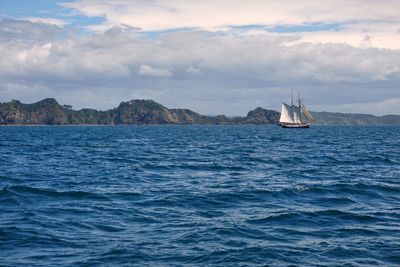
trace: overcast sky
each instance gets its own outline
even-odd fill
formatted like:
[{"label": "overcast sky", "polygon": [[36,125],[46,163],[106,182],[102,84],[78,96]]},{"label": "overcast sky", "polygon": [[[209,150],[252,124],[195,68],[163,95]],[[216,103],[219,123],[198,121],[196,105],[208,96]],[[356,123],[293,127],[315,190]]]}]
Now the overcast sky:
[{"label": "overcast sky", "polygon": [[105,109],[117,106],[119,102],[137,98],[152,99],[170,108],[189,108],[203,114],[245,115],[247,111],[258,106],[278,110],[281,102],[290,98],[290,90],[301,92],[311,110],[381,114],[400,114],[400,0],[394,0],[308,0],[304,1],[232,0],[97,0],[58,1],[54,0],[0,0],[0,102],[16,99],[29,103],[53,96],[62,104],[71,104],[76,109],[86,107]]}]

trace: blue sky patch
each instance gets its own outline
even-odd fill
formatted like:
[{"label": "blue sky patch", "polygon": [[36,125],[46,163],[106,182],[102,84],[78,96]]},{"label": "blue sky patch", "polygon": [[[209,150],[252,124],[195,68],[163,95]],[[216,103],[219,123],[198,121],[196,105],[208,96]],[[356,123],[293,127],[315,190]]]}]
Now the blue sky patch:
[{"label": "blue sky patch", "polygon": [[308,32],[329,31],[337,31],[341,28],[341,24],[337,23],[324,24],[315,23],[313,24],[290,25],[278,25],[274,27],[267,29],[272,32],[283,33],[304,32]]}]

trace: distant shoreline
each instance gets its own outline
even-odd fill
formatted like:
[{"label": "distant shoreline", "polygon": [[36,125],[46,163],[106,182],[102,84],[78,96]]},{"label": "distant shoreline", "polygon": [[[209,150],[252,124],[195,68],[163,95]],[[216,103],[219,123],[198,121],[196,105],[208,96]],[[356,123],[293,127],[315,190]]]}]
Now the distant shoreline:
[{"label": "distant shoreline", "polygon": [[[1,124],[0,127],[44,127],[48,126],[55,127],[90,127],[94,126],[99,127],[116,127],[143,126],[197,126],[250,126],[268,126],[272,127],[277,125],[275,124],[119,124],[115,125],[91,124]],[[322,125],[320,126],[324,126],[326,125]]]},{"label": "distant shoreline", "polygon": [[[82,125],[78,124],[67,124],[63,125],[57,124],[29,124],[31,125],[23,124],[1,124],[0,127],[61,127],[59,128],[66,127],[129,127],[133,126],[144,127],[167,127],[176,126],[180,127],[193,126],[215,127],[232,126],[236,127],[249,126],[272,127],[279,126],[276,124],[125,124],[111,125],[89,124]],[[312,127],[372,127],[399,127],[400,125],[394,124],[366,124],[362,125],[350,124],[313,124]]]},{"label": "distant shoreline", "polygon": [[[143,100],[143,99],[121,102],[119,106],[110,110],[100,111],[93,109],[87,109],[75,110],[69,105],[61,105],[53,98],[48,98],[31,104],[24,104],[17,100],[13,100],[9,102],[0,103],[0,126],[47,126],[51,125],[64,126],[105,126],[128,125],[273,125],[279,122],[280,114],[278,111],[266,109],[259,107],[249,111],[246,116],[229,117],[225,115],[208,116],[197,113],[189,109],[170,109],[152,100]],[[379,125],[400,125],[400,115],[391,115],[377,116],[369,114],[357,114],[330,112],[311,112],[316,121],[315,125],[356,125],[360,126]]]}]

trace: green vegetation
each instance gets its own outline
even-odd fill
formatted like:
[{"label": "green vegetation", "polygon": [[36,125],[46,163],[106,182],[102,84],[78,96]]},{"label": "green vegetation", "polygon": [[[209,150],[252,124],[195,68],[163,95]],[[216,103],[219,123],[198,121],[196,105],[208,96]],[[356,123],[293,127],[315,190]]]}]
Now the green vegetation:
[{"label": "green vegetation", "polygon": [[369,114],[352,114],[344,113],[322,112],[312,112],[313,117],[316,119],[316,124],[321,125],[400,125],[400,115],[394,115],[376,116]]},{"label": "green vegetation", "polygon": [[[105,111],[98,111],[94,109],[89,109],[73,110],[70,105],[60,105],[54,98],[48,98],[32,104],[24,104],[16,100],[4,103],[0,103],[0,125],[81,125],[85,124],[94,125],[137,124],[203,124],[218,125],[241,124],[276,124],[279,120],[280,113],[276,111],[263,109],[259,107],[253,110],[249,111],[246,117],[228,117],[224,115],[212,116],[207,116],[201,115],[188,109],[169,109],[158,103],[152,100],[134,100],[123,102],[116,108]],[[325,112],[313,112],[314,117],[317,119],[317,124],[341,125],[372,125],[393,124],[400,125],[400,116],[396,115],[377,116],[366,114],[349,114]]]}]

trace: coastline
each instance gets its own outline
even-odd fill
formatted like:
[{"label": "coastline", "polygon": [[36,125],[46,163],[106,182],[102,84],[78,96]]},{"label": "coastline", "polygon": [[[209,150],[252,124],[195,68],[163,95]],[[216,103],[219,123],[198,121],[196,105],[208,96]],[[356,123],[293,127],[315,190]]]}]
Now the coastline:
[{"label": "coastline", "polygon": [[[125,125],[253,125],[273,125],[278,123],[281,113],[277,111],[258,107],[250,111],[245,115],[232,117],[224,115],[220,115],[208,116],[200,114],[189,109],[170,109],[152,100],[147,100],[139,99],[121,102],[119,106],[115,108],[107,110],[84,109],[78,110],[74,110],[69,106],[60,104],[53,98],[49,98],[30,104],[24,104],[17,100],[0,103],[0,126],[48,126],[52,125],[65,126],[102,126]],[[329,112],[311,112],[316,121],[315,125],[400,125],[400,115],[389,115],[377,116],[370,114],[360,114]]]}]

